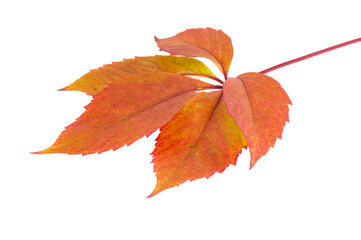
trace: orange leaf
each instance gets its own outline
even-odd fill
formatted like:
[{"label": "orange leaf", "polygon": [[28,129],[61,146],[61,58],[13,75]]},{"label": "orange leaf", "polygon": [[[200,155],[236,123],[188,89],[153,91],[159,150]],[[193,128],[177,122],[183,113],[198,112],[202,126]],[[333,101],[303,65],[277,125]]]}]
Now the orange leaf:
[{"label": "orange leaf", "polygon": [[209,93],[201,92],[192,97],[174,118],[167,124],[161,128],[161,132],[157,139],[156,147],[152,154],[154,157],[153,161],[155,170],[157,177],[157,183],[156,187],[149,197],[153,196],[158,193],[168,188],[176,186],[188,180],[193,180],[204,177],[208,178],[216,172],[222,173],[229,164],[236,164],[237,158],[243,147],[245,148],[247,144],[240,129],[237,125],[232,116],[228,114],[225,104],[222,98],[222,90]]},{"label": "orange leaf", "polygon": [[248,143],[251,155],[251,159],[250,168],[252,168],[259,158],[267,153],[270,147],[273,147],[277,138],[281,138],[282,131],[286,121],[288,121],[288,104],[292,104],[288,96],[279,83],[272,78],[263,74],[257,73],[246,73],[234,78],[228,78],[225,83],[223,88],[225,101],[228,111],[234,118],[238,125],[241,129]]},{"label": "orange leaf", "polygon": [[200,61],[196,59],[185,57],[163,56],[153,56],[151,57],[137,57],[134,59],[126,59],[121,62],[115,62],[111,64],[105,65],[102,67],[91,71],[80,78],[68,86],[59,90],[74,90],[81,91],[93,96],[100,92],[114,82],[120,81],[122,77],[143,72],[170,72],[185,75],[197,75],[215,79],[217,77],[209,70],[207,66]]},{"label": "orange leaf", "polygon": [[73,123],[66,128],[52,146],[44,150],[36,153],[56,153],[83,154],[100,153],[111,149],[115,150],[125,145],[129,145],[143,136],[148,136],[169,121],[184,105],[195,93],[200,88],[207,88],[213,85],[197,80],[173,73],[157,72],[155,73],[145,73],[130,75],[122,78],[122,81],[115,82],[98,94],[94,96],[94,100],[86,107],[86,111]]},{"label": "orange leaf", "polygon": [[190,57],[203,57],[208,59],[215,63],[227,79],[228,71],[232,60],[233,54],[232,40],[224,33],[220,30],[217,30],[210,28],[189,29],[174,36],[169,38],[161,39],[155,38],[156,41],[160,50],[168,52],[173,55],[180,55]]},{"label": "orange leaf", "polygon": [[[99,153],[131,144],[138,139],[152,134],[156,129],[161,128],[153,155],[154,170],[157,177],[157,184],[150,197],[164,190],[181,184],[188,180],[192,181],[204,177],[208,178],[217,172],[221,173],[231,164],[236,164],[237,158],[242,149],[249,147],[251,156],[250,168],[270,149],[281,136],[285,123],[288,119],[288,105],[292,103],[278,82],[263,74],[279,68],[345,45],[361,41],[357,39],[286,62],[267,69],[259,73],[246,73],[234,78],[226,78],[234,54],[231,39],[220,30],[206,28],[204,29],[190,29],[166,39],[155,39],[160,49],[177,56],[136,57],[113,63],[91,71],[61,90],[73,90],[82,91],[94,97],[81,116],[64,130],[52,146],[42,151],[36,152],[40,154],[49,153],[88,154]],[[202,57],[212,60],[225,76],[225,83],[217,78],[203,62],[189,57]],[[206,77],[219,82],[224,86],[213,85],[188,77],[188,75]]]}]

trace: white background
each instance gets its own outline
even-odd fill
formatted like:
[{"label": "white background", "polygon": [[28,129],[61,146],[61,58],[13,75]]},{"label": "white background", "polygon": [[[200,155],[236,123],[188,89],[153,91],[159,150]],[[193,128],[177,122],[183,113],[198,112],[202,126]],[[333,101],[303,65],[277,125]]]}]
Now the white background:
[{"label": "white background", "polygon": [[237,166],[231,166],[223,173],[167,190],[149,199],[145,198],[155,187],[156,179],[150,162],[156,134],[119,150],[84,157],[58,154],[46,155],[32,155],[28,152],[41,150],[51,145],[63,129],[81,114],[91,97],[79,92],[57,92],[90,70],[111,62],[133,57],[159,54],[153,36],[165,38],[189,28],[210,27],[221,29],[233,39],[234,57],[230,72],[233,77],[248,71],[259,71],[288,60],[361,36],[360,24],[361,20],[359,1],[186,1],[33,1],[2,1],[0,5],[0,75],[1,81],[0,104],[1,108],[0,131],[0,239],[68,239],[159,239],[361,239],[361,159],[360,155],[361,117],[361,42],[269,73],[282,84],[293,102],[290,112],[290,122],[286,126],[281,140],[249,171],[249,151],[244,151],[238,160]]}]

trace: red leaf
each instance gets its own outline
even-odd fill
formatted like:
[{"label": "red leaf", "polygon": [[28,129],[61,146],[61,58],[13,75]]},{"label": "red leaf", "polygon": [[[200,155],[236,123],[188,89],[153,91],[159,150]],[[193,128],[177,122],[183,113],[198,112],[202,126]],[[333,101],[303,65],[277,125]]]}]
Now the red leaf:
[{"label": "red leaf", "polygon": [[214,79],[216,78],[206,65],[196,59],[184,57],[164,56],[155,56],[153,57],[137,57],[133,59],[126,59],[122,62],[115,62],[91,71],[80,78],[68,86],[59,90],[75,91],[73,90],[81,91],[93,96],[97,94],[114,82],[121,81],[122,77],[129,76],[129,75],[147,72],[168,72],[177,73],[183,75],[197,75]]},{"label": "red leaf", "polygon": [[168,188],[176,186],[188,180],[193,180],[204,177],[208,178],[216,172],[222,173],[229,164],[236,164],[237,158],[243,147],[245,148],[247,144],[240,129],[234,120],[228,113],[224,102],[222,98],[222,91],[217,91],[209,93],[201,92],[192,97],[174,118],[167,124],[161,128],[161,132],[157,139],[156,147],[153,153],[154,170],[157,174],[157,183],[156,187],[149,197],[153,196],[158,193]]},{"label": "red leaf", "polygon": [[231,39],[224,33],[220,30],[216,30],[211,28],[207,28],[205,29],[190,29],[180,33],[172,37],[163,39],[159,39],[155,37],[157,43],[160,50],[168,52],[173,55],[180,55],[190,57],[203,57],[208,59],[214,62],[224,75],[226,79],[228,72],[232,59],[233,55],[233,48]]},{"label": "red leaf", "polygon": [[158,72],[156,73],[145,73],[127,76],[120,81],[114,83],[97,95],[95,95],[94,100],[86,107],[86,111],[73,123],[64,130],[54,144],[49,148],[36,153],[56,153],[83,154],[100,153],[111,149],[115,150],[125,145],[129,145],[143,136],[148,136],[169,121],[198,89],[211,87],[212,85],[190,78],[181,75],[170,73]]},{"label": "red leaf", "polygon": [[252,168],[259,158],[267,153],[270,147],[273,147],[277,138],[281,138],[282,131],[286,121],[288,121],[288,106],[291,102],[286,93],[278,82],[266,75],[258,73],[246,73],[234,78],[228,78],[224,85],[224,97],[228,111],[234,118],[238,125],[241,129],[248,143],[251,155],[251,161],[250,168]]},{"label": "red leaf", "polygon": [[[192,181],[204,177],[208,178],[217,172],[221,173],[231,164],[236,164],[238,155],[244,148],[249,147],[251,157],[250,168],[275,144],[277,138],[281,138],[282,132],[288,117],[290,99],[277,81],[263,74],[288,65],[352,43],[360,42],[361,38],[347,42],[280,64],[257,73],[245,73],[235,78],[226,78],[233,54],[231,39],[220,30],[207,29],[190,29],[169,38],[156,40],[160,49],[168,52],[172,55],[183,55],[187,57],[171,56],[140,57],[103,66],[86,74],[72,84],[61,90],[78,90],[93,96],[93,101],[86,107],[86,111],[73,123],[66,128],[51,147],[36,153],[52,153],[85,154],[98,153],[128,145],[144,136],[148,136],[157,129],[161,128],[153,155],[154,170],[157,177],[157,184],[150,197],[166,189],[182,184],[188,180]],[[203,57],[212,60],[226,77],[224,85],[201,61],[188,57]],[[220,82],[223,86],[209,84],[184,75],[208,78]],[[217,91],[207,92],[210,88]]]}]

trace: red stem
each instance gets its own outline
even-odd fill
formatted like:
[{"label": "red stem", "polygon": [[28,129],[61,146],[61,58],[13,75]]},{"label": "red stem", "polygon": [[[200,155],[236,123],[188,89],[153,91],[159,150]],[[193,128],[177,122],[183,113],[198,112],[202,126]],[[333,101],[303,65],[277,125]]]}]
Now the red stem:
[{"label": "red stem", "polygon": [[205,87],[202,89],[223,89],[223,86],[218,86],[214,85],[209,87]]},{"label": "red stem", "polygon": [[209,76],[205,76],[220,83],[223,85],[224,82],[221,80],[220,79]]},{"label": "red stem", "polygon": [[259,73],[265,74],[267,73],[283,67],[297,62],[302,61],[307,59],[336,49],[339,48],[355,43],[360,42],[361,40],[361,38],[359,38],[339,44],[322,50],[318,51],[315,52],[298,58],[282,63],[272,67],[264,70]]}]

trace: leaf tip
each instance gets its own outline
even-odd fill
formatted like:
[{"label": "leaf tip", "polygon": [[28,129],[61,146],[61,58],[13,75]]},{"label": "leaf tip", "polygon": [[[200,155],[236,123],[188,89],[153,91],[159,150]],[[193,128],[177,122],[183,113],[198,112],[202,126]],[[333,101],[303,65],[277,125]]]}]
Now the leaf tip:
[{"label": "leaf tip", "polygon": [[151,193],[145,198],[150,198],[154,196],[160,192],[160,191],[156,189],[158,188],[155,188],[152,193]]},{"label": "leaf tip", "polygon": [[157,38],[154,34],[154,38],[155,42],[157,42],[158,44],[159,38]]},{"label": "leaf tip", "polygon": [[249,169],[250,170],[253,168],[256,162],[251,161]]},{"label": "leaf tip", "polygon": [[255,165],[260,158],[262,156],[256,156],[251,154],[251,158],[249,170],[251,170]]},{"label": "leaf tip", "polygon": [[148,199],[154,196],[155,194],[152,193],[146,197]]},{"label": "leaf tip", "polygon": [[156,186],[152,192],[151,192],[147,198],[153,197],[154,196],[163,191],[172,187],[178,186],[180,184],[169,184],[169,182],[162,180],[161,181],[158,177],[157,181]]},{"label": "leaf tip", "polygon": [[44,154],[51,153],[51,150],[50,152],[49,148],[39,151],[34,152],[30,152],[30,154]]},{"label": "leaf tip", "polygon": [[67,87],[63,87],[65,88],[58,89],[57,91],[67,91],[68,90]]},{"label": "leaf tip", "polygon": [[58,89],[58,91],[68,91],[68,86]]}]

